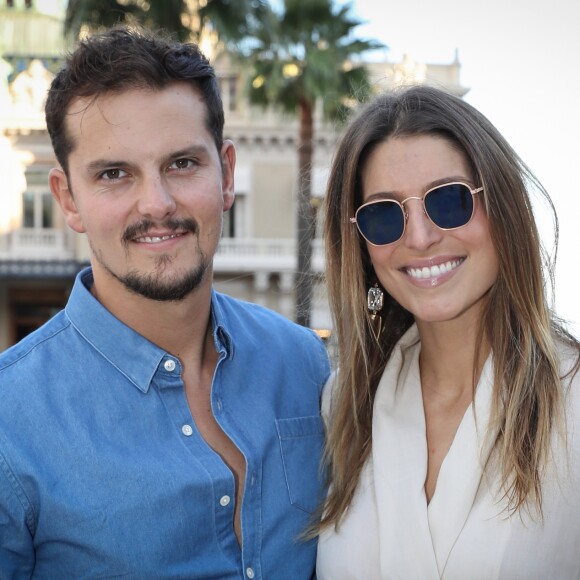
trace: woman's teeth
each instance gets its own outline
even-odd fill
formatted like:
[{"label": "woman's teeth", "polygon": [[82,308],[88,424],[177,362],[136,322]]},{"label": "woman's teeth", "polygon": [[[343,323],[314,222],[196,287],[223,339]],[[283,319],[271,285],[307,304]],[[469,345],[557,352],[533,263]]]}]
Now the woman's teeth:
[{"label": "woman's teeth", "polygon": [[451,271],[459,266],[463,261],[463,259],[456,259],[458,260],[453,260],[437,265],[429,267],[417,268],[406,268],[405,270],[407,274],[416,279],[423,279],[434,278]]}]

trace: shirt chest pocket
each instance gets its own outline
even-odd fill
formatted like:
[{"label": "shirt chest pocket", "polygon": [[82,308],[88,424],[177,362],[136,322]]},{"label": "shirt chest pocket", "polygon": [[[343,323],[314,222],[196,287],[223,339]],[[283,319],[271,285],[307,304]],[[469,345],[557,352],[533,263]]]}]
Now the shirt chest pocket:
[{"label": "shirt chest pocket", "polygon": [[291,504],[309,513],[313,512],[324,497],[323,474],[321,467],[321,457],[324,441],[324,427],[321,417],[316,416],[277,419],[276,424],[279,440],[284,471],[289,497]]}]

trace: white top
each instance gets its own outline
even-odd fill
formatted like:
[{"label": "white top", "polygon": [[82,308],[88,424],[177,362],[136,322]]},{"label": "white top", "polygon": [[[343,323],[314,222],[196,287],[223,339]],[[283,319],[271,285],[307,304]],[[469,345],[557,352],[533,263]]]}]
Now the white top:
[{"label": "white top", "polygon": [[[375,400],[372,425],[373,441],[372,454],[363,469],[357,490],[338,532],[327,530],[320,536],[317,568],[318,580],[373,580],[377,579],[426,580],[515,580],[580,579],[580,377],[575,377],[567,398],[569,464],[565,461],[561,445],[543,487],[544,524],[522,512],[507,518],[496,478],[483,473],[482,465],[489,456],[489,445],[484,444],[491,404],[493,369],[491,358],[486,362],[478,385],[474,402],[465,413],[450,449],[442,464],[432,501],[427,504],[424,488],[427,469],[426,430],[418,362],[420,343],[416,327],[412,327],[402,338],[381,378]],[[327,416],[331,389],[326,389],[324,406]]]}]

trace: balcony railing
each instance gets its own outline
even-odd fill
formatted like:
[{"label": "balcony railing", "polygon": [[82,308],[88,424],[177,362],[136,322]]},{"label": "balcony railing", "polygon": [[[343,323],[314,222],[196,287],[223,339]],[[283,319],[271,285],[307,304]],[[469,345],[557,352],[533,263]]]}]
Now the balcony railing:
[{"label": "balcony railing", "polygon": [[[220,242],[214,261],[214,271],[219,272],[227,271],[236,272],[266,271],[275,272],[294,272],[297,266],[296,245],[295,239],[261,239],[257,238],[247,239],[223,238]],[[313,243],[312,270],[316,272],[322,272],[324,265],[323,247],[322,241],[317,239]]]},{"label": "balcony railing", "polygon": [[73,252],[68,242],[66,230],[61,229],[39,228],[24,228],[12,231],[0,238],[0,259],[23,260],[68,260],[73,258]]}]

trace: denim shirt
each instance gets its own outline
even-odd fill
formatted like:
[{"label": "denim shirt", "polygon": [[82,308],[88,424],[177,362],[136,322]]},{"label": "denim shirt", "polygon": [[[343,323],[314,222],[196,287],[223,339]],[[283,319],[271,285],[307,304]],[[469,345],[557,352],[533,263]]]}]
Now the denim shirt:
[{"label": "denim shirt", "polygon": [[212,292],[213,335],[219,358],[211,389],[211,407],[220,426],[243,453],[247,468],[241,512],[242,549],[233,531],[235,484],[231,470],[200,436],[192,419],[185,394],[179,359],[160,349],[114,317],[90,294],[91,269],[80,272],[65,310],[0,356],[0,578],[57,579],[105,578],[150,579],[311,578],[314,572],[316,543],[299,539],[324,491],[319,465],[324,430],[319,414],[321,390],[330,371],[323,343],[312,333],[263,308]]}]

